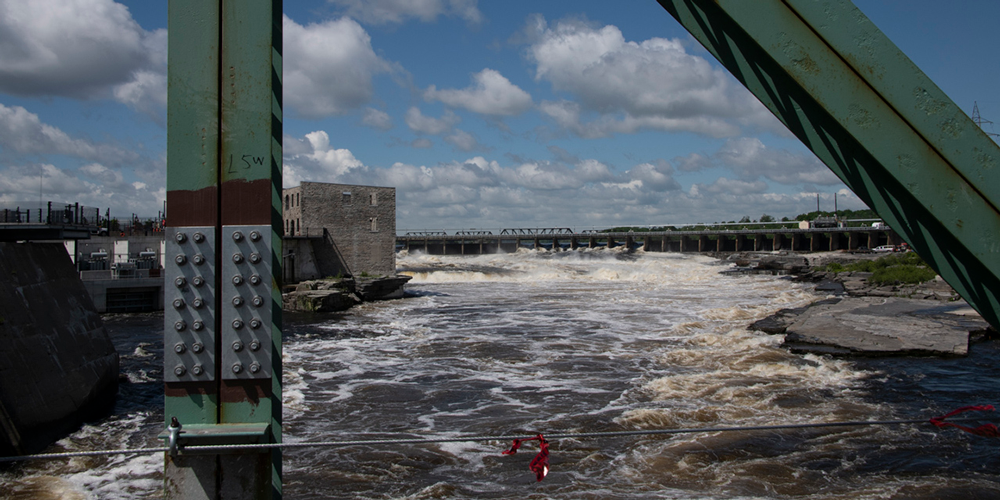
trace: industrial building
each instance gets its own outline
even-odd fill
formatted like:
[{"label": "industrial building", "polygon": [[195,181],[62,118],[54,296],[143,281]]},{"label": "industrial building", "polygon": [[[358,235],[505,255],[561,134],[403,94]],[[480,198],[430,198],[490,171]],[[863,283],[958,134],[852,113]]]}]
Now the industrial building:
[{"label": "industrial building", "polygon": [[284,249],[283,253],[284,283],[295,283],[302,280],[336,276],[395,276],[395,188],[312,182],[302,182],[299,186],[283,190]]}]

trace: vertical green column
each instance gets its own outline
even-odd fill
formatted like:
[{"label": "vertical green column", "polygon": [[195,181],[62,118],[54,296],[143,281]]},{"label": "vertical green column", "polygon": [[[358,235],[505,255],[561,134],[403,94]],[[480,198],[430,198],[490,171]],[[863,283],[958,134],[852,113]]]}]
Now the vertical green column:
[{"label": "vertical green column", "polygon": [[[239,274],[248,282],[244,285],[232,287],[233,294],[223,293],[222,358],[223,377],[220,383],[220,423],[256,422],[269,424],[271,442],[281,441],[281,301],[280,286],[282,218],[281,211],[281,155],[282,123],[281,96],[281,40],[282,0],[224,1],[222,13],[221,135],[221,222],[223,226],[223,258],[228,265],[235,252],[225,250],[234,244],[232,235],[241,230],[248,236],[257,231],[263,239],[255,248],[263,260],[255,265],[251,248],[246,263],[224,277],[227,288]],[[232,468],[239,469],[251,465],[270,474],[275,496],[280,496],[280,450],[275,449],[266,454],[257,455],[249,465],[243,457],[233,461]],[[252,348],[239,353],[233,351],[234,341],[250,346],[256,341],[262,344],[256,357]],[[233,322],[242,319],[246,326],[235,330],[227,310],[234,310]],[[243,373],[236,374],[231,360],[245,364]],[[244,297],[245,306],[233,307],[230,299]],[[263,278],[260,284],[250,283],[253,275]],[[253,328],[255,319],[267,324]],[[260,366],[256,374],[252,372],[254,361]]]},{"label": "vertical green column", "polygon": [[281,260],[281,0],[173,0],[169,1],[167,225],[166,307],[164,325],[165,415],[168,427],[173,417],[181,423],[177,450],[165,456],[165,493],[167,498],[281,498],[280,450],[241,450],[237,452],[185,453],[184,445],[270,443],[281,442],[281,303],[280,290]]}]

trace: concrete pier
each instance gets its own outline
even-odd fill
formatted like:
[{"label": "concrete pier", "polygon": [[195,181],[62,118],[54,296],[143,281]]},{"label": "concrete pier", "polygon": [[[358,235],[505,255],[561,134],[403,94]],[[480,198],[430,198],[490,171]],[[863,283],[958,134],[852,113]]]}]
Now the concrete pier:
[{"label": "concrete pier", "polygon": [[0,428],[0,455],[24,454],[37,451],[83,422],[105,411],[113,401],[117,390],[119,359],[100,317],[61,243],[0,243],[0,346]]}]

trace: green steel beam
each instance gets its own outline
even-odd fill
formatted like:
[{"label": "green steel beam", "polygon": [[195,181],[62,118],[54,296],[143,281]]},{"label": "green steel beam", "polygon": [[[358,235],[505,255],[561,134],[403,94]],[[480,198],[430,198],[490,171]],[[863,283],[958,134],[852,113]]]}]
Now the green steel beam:
[{"label": "green steel beam", "polygon": [[[220,47],[219,1],[191,0],[170,0],[168,11],[168,24],[172,33],[168,38],[168,73],[167,200],[170,211],[169,225],[177,227],[216,226],[218,222],[218,153],[219,131],[218,104],[219,77],[218,58]],[[166,382],[165,387],[165,414],[168,424],[171,416],[177,416],[183,421],[202,424],[217,422],[218,402],[216,385],[211,382]]]},{"label": "green steel beam", "polygon": [[[282,238],[281,189],[282,120],[281,99],[282,0],[224,0],[222,17],[221,106],[221,224],[225,227],[259,227],[269,241],[270,255],[262,256],[269,261],[271,272],[262,288],[268,305],[253,312],[269,310],[269,338],[259,340],[270,342],[270,377],[232,380],[224,376],[220,382],[220,423],[241,423],[254,422],[270,424],[270,442],[281,442],[281,298],[280,279]],[[275,447],[268,457],[258,456],[258,463],[235,462],[230,466],[237,469],[250,466],[270,471],[274,498],[281,497],[281,452]],[[233,341],[224,339],[223,351]]]},{"label": "green steel beam", "polygon": [[[170,0],[168,51],[168,166],[167,170],[168,254],[165,324],[165,419],[177,418],[183,427],[180,444],[281,443],[281,202],[281,80],[282,0]],[[165,469],[166,498],[280,498],[282,494],[280,449],[218,454],[167,454]]]},{"label": "green steel beam", "polygon": [[1000,327],[1000,184],[990,177],[997,171],[1000,148],[848,0],[657,0],[672,15],[866,203],[874,210],[993,326]]}]

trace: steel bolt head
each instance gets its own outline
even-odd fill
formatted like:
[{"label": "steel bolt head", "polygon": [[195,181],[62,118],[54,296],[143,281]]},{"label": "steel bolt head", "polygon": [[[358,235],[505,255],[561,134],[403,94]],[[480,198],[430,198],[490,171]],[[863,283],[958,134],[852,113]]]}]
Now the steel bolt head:
[{"label": "steel bolt head", "polygon": [[179,377],[184,375],[186,373],[186,369],[183,365],[179,365],[174,368],[174,374]]},{"label": "steel bolt head", "polygon": [[261,328],[262,324],[261,320],[257,318],[254,318],[250,320],[249,324],[251,328],[256,329]]},{"label": "steel bolt head", "polygon": [[234,231],[232,235],[233,240],[238,242],[243,240],[244,237],[241,231]]},{"label": "steel bolt head", "polygon": [[232,256],[233,263],[239,264],[243,262],[244,261],[244,257],[241,253],[237,253]]},{"label": "steel bolt head", "polygon": [[186,351],[186,347],[184,343],[182,342],[177,342],[174,347],[174,351],[179,354],[181,354],[185,352]]},{"label": "steel bolt head", "polygon": [[250,342],[249,347],[251,351],[257,351],[260,349],[261,345],[259,341],[260,340],[254,339]]},{"label": "steel bolt head", "polygon": [[172,304],[175,309],[180,309],[184,308],[185,304],[184,300],[180,298],[178,298],[173,300]]},{"label": "steel bolt head", "polygon": [[257,274],[253,274],[249,279],[250,283],[255,286],[260,284],[262,280],[261,281],[261,277]]},{"label": "steel bolt head", "polygon": [[232,278],[232,283],[237,286],[241,285],[243,283],[243,279],[242,275],[237,275]]},{"label": "steel bolt head", "polygon": [[187,240],[187,236],[185,233],[181,232],[177,232],[175,235],[175,241],[178,243],[183,243]]},{"label": "steel bolt head", "polygon": [[264,300],[261,296],[257,295],[258,296],[254,296],[252,300],[252,304],[256,307],[260,307],[264,305]]},{"label": "steel bolt head", "polygon": [[193,284],[197,287],[203,286],[202,285],[206,282],[205,281],[203,277],[199,275],[200,276],[195,276],[192,281]]},{"label": "steel bolt head", "polygon": [[260,263],[262,259],[259,253],[255,252],[253,252],[252,254],[251,252],[249,259],[251,263],[256,264]]},{"label": "steel bolt head", "polygon": [[205,240],[205,236],[200,232],[195,232],[193,235],[193,241],[197,243],[201,243]]},{"label": "steel bolt head", "polygon": [[187,325],[186,324],[183,320],[181,320],[174,323],[174,329],[179,332],[185,330]]},{"label": "steel bolt head", "polygon": [[243,367],[241,363],[235,363],[232,365],[232,369],[233,373],[238,374],[242,372],[243,371]]},{"label": "steel bolt head", "polygon": [[232,327],[237,330],[242,328],[243,324],[242,320],[238,319],[237,319],[232,322]]},{"label": "steel bolt head", "polygon": [[261,235],[259,231],[253,230],[250,234],[250,239],[255,242],[261,240]]},{"label": "steel bolt head", "polygon": [[204,327],[204,323],[200,320],[195,320],[192,325],[192,329],[196,331],[201,331]]},{"label": "steel bolt head", "polygon": [[237,296],[232,299],[232,303],[235,307],[239,307],[243,305],[244,301],[244,300],[241,296]]},{"label": "steel bolt head", "polygon": [[187,260],[186,256],[182,254],[178,254],[174,259],[176,264],[179,265],[184,265],[187,261]]},{"label": "steel bolt head", "polygon": [[233,351],[238,352],[242,351],[243,347],[243,343],[239,340],[232,342],[232,347]]},{"label": "steel bolt head", "polygon": [[195,265],[200,265],[204,264],[205,260],[205,257],[201,254],[200,253],[193,256],[192,260]]},{"label": "steel bolt head", "polygon": [[195,298],[192,302],[192,306],[197,309],[201,309],[204,305],[204,301],[202,298],[198,297],[199,298]]},{"label": "steel bolt head", "polygon": [[202,365],[198,364],[197,364],[192,367],[192,370],[191,370],[194,375],[199,376],[204,372]]},{"label": "steel bolt head", "polygon": [[179,276],[174,280],[175,286],[180,287],[181,287],[185,286],[187,282],[185,277],[181,276]]},{"label": "steel bolt head", "polygon": [[249,370],[250,368],[250,372],[255,374],[259,372],[261,368],[261,366],[256,362],[255,362],[250,365]]},{"label": "steel bolt head", "polygon": [[204,346],[201,342],[196,342],[192,344],[191,349],[196,354],[200,353],[204,350]]}]

